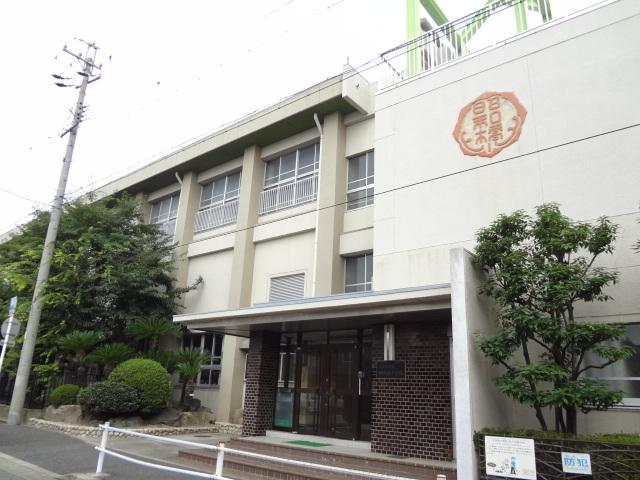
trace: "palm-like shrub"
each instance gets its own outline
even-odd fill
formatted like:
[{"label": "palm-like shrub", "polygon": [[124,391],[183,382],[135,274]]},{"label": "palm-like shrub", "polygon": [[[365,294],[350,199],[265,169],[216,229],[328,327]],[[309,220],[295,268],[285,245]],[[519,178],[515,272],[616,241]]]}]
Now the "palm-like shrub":
[{"label": "palm-like shrub", "polygon": [[151,350],[141,354],[141,357],[156,361],[160,364],[167,370],[169,374],[177,373],[177,364],[180,360],[179,359],[179,352],[172,350]]},{"label": "palm-like shrub", "polygon": [[114,366],[127,360],[134,357],[135,353],[133,349],[125,344],[121,343],[114,343],[103,345],[97,348],[90,354],[90,358],[97,363],[104,366],[109,365]]},{"label": "palm-like shrub", "polygon": [[195,379],[200,371],[203,364],[207,363],[209,360],[209,356],[198,349],[193,348],[183,349],[177,353],[178,360],[177,369],[182,378],[181,404],[184,404],[185,396],[187,385]]},{"label": "palm-like shrub", "polygon": [[115,382],[124,383],[136,389],[140,398],[140,413],[153,413],[159,411],[167,405],[171,392],[171,387],[170,378],[167,370],[158,363],[148,359],[137,358],[125,361],[116,367],[111,373],[108,378],[108,382]]},{"label": "palm-like shrub", "polygon": [[75,330],[61,337],[58,341],[58,345],[61,350],[66,353],[70,353],[78,357],[83,356],[90,352],[102,339],[102,337],[100,333],[93,331],[85,331]]},{"label": "palm-like shrub", "polygon": [[148,350],[152,351],[157,350],[157,348],[160,337],[168,335],[177,336],[180,329],[169,320],[158,317],[149,317],[132,321],[126,325],[126,334],[132,337],[136,340],[147,340]]}]

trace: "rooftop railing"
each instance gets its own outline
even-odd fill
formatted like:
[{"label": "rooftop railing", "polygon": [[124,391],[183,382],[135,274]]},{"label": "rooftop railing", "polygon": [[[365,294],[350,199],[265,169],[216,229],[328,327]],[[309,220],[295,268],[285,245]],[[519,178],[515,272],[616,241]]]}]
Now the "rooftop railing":
[{"label": "rooftop railing", "polygon": [[[435,70],[459,59],[491,48],[517,36],[540,27],[553,20],[550,0],[497,0],[482,8],[461,18],[439,26],[404,44],[380,54],[382,62],[379,84],[380,90],[390,87],[419,74]],[[602,1],[597,6],[610,2]],[[592,6],[582,10],[594,8],[592,1]]]}]

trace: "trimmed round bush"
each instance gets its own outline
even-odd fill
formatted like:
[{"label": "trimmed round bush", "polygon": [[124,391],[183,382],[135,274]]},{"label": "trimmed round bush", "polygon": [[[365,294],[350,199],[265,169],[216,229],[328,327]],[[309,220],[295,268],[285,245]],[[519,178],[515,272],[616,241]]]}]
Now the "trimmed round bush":
[{"label": "trimmed round bush", "polygon": [[136,389],[128,385],[122,383],[106,381],[92,384],[81,390],[78,396],[78,401],[83,411],[101,417],[125,415],[137,412],[140,407],[140,398]]},{"label": "trimmed round bush", "polygon": [[74,384],[63,384],[56,388],[51,392],[49,396],[49,400],[50,404],[57,408],[58,407],[64,405],[71,405],[76,404],[76,401],[80,387]]},{"label": "trimmed round bush", "polygon": [[124,383],[136,389],[140,398],[140,413],[154,413],[162,409],[167,405],[171,392],[170,376],[165,368],[157,362],[152,360],[138,358],[125,361],[116,367],[108,377],[108,381]]}]

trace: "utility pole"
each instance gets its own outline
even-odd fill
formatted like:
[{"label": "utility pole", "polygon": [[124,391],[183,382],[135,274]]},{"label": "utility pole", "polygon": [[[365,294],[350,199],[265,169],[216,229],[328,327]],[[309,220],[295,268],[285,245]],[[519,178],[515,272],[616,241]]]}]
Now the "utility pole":
[{"label": "utility pole", "polygon": [[[82,72],[77,72],[81,79],[81,83],[75,87],[79,89],[78,97],[70,127],[61,134],[61,138],[68,133],[69,136],[58,185],[52,206],[48,228],[44,245],[27,324],[10,407],[7,419],[8,425],[19,425],[22,421],[22,414],[38,332],[43,302],[42,295],[45,285],[48,280],[53,253],[62,211],[63,202],[78,129],[80,124],[83,120],[84,108],[84,100],[88,84],[101,78],[92,74],[94,69],[100,70],[101,66],[94,64],[98,48],[95,44],[83,41],[87,46],[86,55],[71,53],[65,45],[63,51],[77,59],[82,67]],[[52,75],[61,82],[55,84],[60,87],[74,87],[73,85],[68,85],[63,82],[70,79],[57,75]]]}]

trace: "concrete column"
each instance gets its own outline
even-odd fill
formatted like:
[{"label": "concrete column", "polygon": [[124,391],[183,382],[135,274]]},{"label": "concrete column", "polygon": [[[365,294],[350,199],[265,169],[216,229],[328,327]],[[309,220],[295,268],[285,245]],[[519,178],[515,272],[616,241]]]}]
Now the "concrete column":
[{"label": "concrete column", "polygon": [[260,157],[260,149],[256,146],[252,146],[245,149],[243,162],[236,228],[234,252],[230,282],[229,303],[229,309],[234,309],[249,306],[251,302],[251,293],[255,247],[253,241],[253,227],[257,222],[258,218],[259,196],[263,186],[264,165]]},{"label": "concrete column", "polygon": [[[339,245],[340,235],[343,231],[344,205],[346,198],[346,174],[347,168],[345,154],[345,130],[342,113],[331,113],[324,118],[320,165],[319,208],[318,217],[317,245],[315,262],[316,268],[315,275],[315,289],[314,296],[321,296],[344,292],[344,269],[343,260],[339,254]],[[330,207],[337,204],[341,204],[336,207]]]},{"label": "concrete column", "polygon": [[135,199],[141,203],[142,209],[142,213],[144,222],[149,222],[151,213],[151,205],[148,201],[148,196],[145,192],[141,192],[135,195]]},{"label": "concrete column", "polygon": [[277,373],[279,354],[279,334],[275,332],[252,332],[247,360],[246,386],[243,427],[242,436],[248,436],[265,435],[267,430],[272,428],[275,403]]},{"label": "concrete column", "polygon": [[187,252],[188,248],[188,244],[193,238],[193,226],[194,216],[198,209],[201,192],[201,188],[197,181],[197,175],[193,172],[187,172],[182,179],[174,240],[179,244],[174,253],[176,266],[176,286],[183,287],[187,285],[188,263]]},{"label": "concrete column", "polygon": [[[255,246],[253,242],[253,226],[257,223],[258,215],[259,194],[263,186],[264,165],[260,157],[260,149],[256,146],[251,146],[245,150],[244,155],[236,227],[233,262],[231,271],[228,309],[234,309],[249,306],[251,302],[251,295]],[[235,410],[242,406],[242,394],[244,379],[244,356],[239,349],[243,338],[226,335],[223,346],[223,357],[220,382],[222,388],[217,410],[220,420],[229,422],[233,420]]]}]

